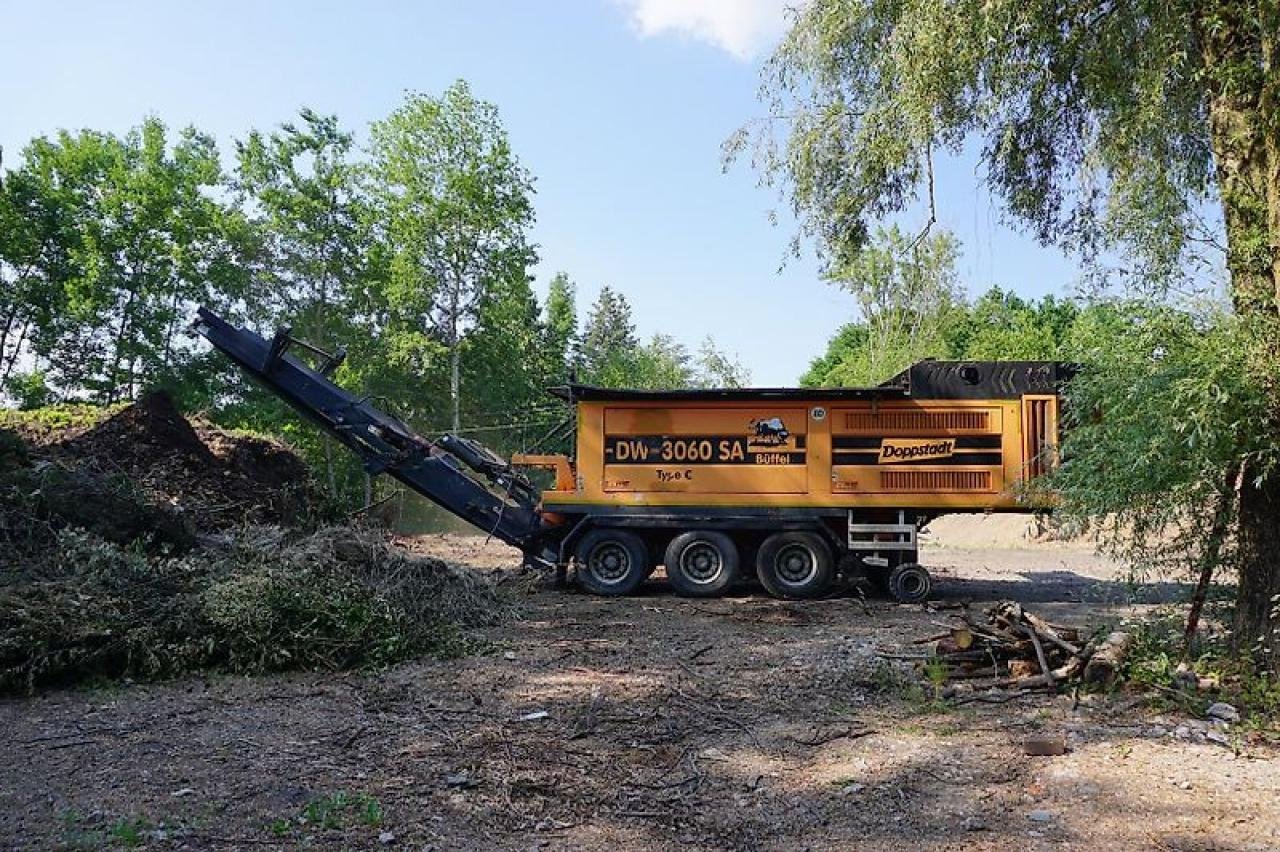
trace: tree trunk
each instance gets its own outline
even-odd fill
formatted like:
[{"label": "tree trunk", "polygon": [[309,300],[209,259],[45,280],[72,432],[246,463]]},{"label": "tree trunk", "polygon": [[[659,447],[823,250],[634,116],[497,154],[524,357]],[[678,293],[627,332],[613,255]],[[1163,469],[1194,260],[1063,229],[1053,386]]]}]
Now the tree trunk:
[{"label": "tree trunk", "polygon": [[[1276,24],[1280,15],[1273,0],[1259,4],[1209,0],[1193,14],[1205,69],[1210,138],[1227,239],[1227,260],[1233,304],[1240,315],[1261,321],[1264,341],[1274,333],[1266,331],[1280,313],[1280,115],[1280,84],[1276,79]],[[1280,667],[1277,607],[1280,597],[1280,472],[1259,483],[1247,475],[1239,493],[1238,579],[1234,642],[1237,652],[1253,652],[1258,662],[1274,669]],[[1275,339],[1263,343],[1255,357],[1266,394],[1280,401],[1280,391],[1273,378],[1280,357]],[[1280,418],[1273,418],[1268,431],[1280,442]],[[1256,18],[1263,11],[1262,26]]]},{"label": "tree trunk", "polygon": [[1243,314],[1260,313],[1274,316],[1280,303],[1280,208],[1280,165],[1276,162],[1277,144],[1273,134],[1277,129],[1277,85],[1264,65],[1274,52],[1274,34],[1257,35],[1256,10],[1253,4],[1221,1],[1205,3],[1195,17],[1204,65],[1209,113],[1209,134],[1225,223],[1232,296],[1236,309]]},{"label": "tree trunk", "polygon": [[458,342],[455,338],[450,347],[450,395],[452,407],[452,429],[456,434],[460,429],[460,347]]},{"label": "tree trunk", "polygon": [[18,333],[9,355],[6,360],[4,348],[0,348],[0,385],[7,381],[21,355],[28,334],[32,326],[32,321],[27,319],[19,321],[17,325]]},{"label": "tree trunk", "polygon": [[460,335],[459,331],[460,321],[459,313],[461,295],[457,284],[451,288],[450,299],[450,322],[449,345],[450,369],[450,396],[452,407],[452,429],[455,434],[460,430]]},{"label": "tree trunk", "polygon": [[1267,216],[1273,280],[1277,304],[1280,305],[1280,3],[1275,0],[1265,0],[1258,5],[1262,11],[1261,51],[1264,73],[1259,102],[1259,109],[1265,153],[1268,163],[1265,169]]},{"label": "tree trunk", "polygon": [[118,375],[123,358],[126,336],[130,332],[132,316],[132,308],[137,295],[136,290],[130,290],[125,305],[123,306],[120,327],[115,337],[114,350],[111,366],[104,379],[108,386],[105,402],[110,405],[118,400]]},{"label": "tree trunk", "polygon": [[[0,373],[8,374],[5,366],[7,359],[8,344],[10,331],[14,326],[19,309],[16,303],[11,308],[7,315],[3,326],[0,330]],[[1,277],[0,284],[9,285]],[[14,357],[16,361],[16,352]]]},{"label": "tree trunk", "polygon": [[1215,99],[1211,112],[1215,154],[1228,248],[1227,265],[1230,276],[1232,300],[1236,310],[1242,314],[1275,314],[1280,300],[1271,255],[1268,204],[1265,192],[1269,167],[1265,146],[1246,139],[1247,129],[1256,116],[1253,112],[1233,109],[1226,98]]},{"label": "tree trunk", "polygon": [[173,349],[172,344],[178,322],[181,315],[179,294],[175,292],[170,304],[171,314],[166,328],[164,348],[162,359],[162,366],[166,371],[172,366],[173,356]]},{"label": "tree trunk", "polygon": [[1222,482],[1222,488],[1213,508],[1213,524],[1209,530],[1209,539],[1200,555],[1200,580],[1196,584],[1195,594],[1191,595],[1191,611],[1187,613],[1187,625],[1182,635],[1183,641],[1182,653],[1184,657],[1190,655],[1196,632],[1200,624],[1200,613],[1209,594],[1209,586],[1213,581],[1213,569],[1223,561],[1223,550],[1226,546],[1231,520],[1235,515],[1236,504],[1240,497],[1240,489],[1244,487],[1245,465],[1238,464],[1231,466]]},{"label": "tree trunk", "polygon": [[334,459],[333,454],[333,440],[327,436],[323,436],[326,474],[326,480],[330,498],[336,502],[338,496],[337,491]]},{"label": "tree trunk", "polygon": [[1257,486],[1251,478],[1244,482],[1240,491],[1239,572],[1234,629],[1234,642],[1237,652],[1250,653],[1258,663],[1274,670],[1280,670],[1280,475],[1273,474]]}]

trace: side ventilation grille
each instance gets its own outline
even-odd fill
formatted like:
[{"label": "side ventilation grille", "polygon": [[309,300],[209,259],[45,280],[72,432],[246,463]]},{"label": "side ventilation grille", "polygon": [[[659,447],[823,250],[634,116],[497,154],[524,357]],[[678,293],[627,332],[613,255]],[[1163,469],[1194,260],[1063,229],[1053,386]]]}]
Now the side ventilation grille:
[{"label": "side ventilation grille", "polygon": [[881,490],[888,492],[987,492],[991,490],[991,473],[987,471],[941,471],[881,470],[880,475]]},{"label": "side ventilation grille", "polygon": [[845,428],[852,432],[867,432],[879,434],[888,431],[907,431],[931,434],[962,432],[984,432],[990,430],[990,412],[983,410],[958,410],[954,411],[886,411],[876,412],[862,411],[850,412],[845,415]]},{"label": "side ventilation grille", "polygon": [[1057,414],[1056,409],[1056,399],[1051,397],[1026,397],[1023,401],[1023,416],[1025,475],[1027,479],[1043,475],[1051,470],[1056,465],[1055,439]]}]

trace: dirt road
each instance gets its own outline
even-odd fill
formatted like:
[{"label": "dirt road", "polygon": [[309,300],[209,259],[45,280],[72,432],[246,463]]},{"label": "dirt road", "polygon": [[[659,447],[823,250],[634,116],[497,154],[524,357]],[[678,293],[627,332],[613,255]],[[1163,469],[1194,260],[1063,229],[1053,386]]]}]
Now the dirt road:
[{"label": "dirt road", "polygon": [[[59,693],[0,703],[0,848],[294,849],[1052,849],[1259,850],[1280,848],[1280,765],[1272,753],[1242,753],[1204,738],[1208,724],[1145,710],[1129,697],[1088,698],[1074,711],[1069,697],[937,710],[914,680],[879,655],[916,651],[910,640],[933,632],[944,614],[850,597],[790,604],[750,593],[709,602],[674,598],[659,580],[634,599],[601,599],[530,584],[522,621],[488,631],[489,650],[457,660],[410,663],[382,673],[201,680]],[[1132,586],[1118,580],[1115,569],[1080,547],[944,548],[931,549],[927,561],[940,570],[939,599],[1016,597],[1059,622],[1093,624],[1122,618],[1178,591],[1171,585]],[[513,553],[475,537],[419,538],[413,546],[476,566],[513,572]],[[1020,739],[1044,731],[1065,733],[1071,750],[1061,757],[1025,758]]]}]

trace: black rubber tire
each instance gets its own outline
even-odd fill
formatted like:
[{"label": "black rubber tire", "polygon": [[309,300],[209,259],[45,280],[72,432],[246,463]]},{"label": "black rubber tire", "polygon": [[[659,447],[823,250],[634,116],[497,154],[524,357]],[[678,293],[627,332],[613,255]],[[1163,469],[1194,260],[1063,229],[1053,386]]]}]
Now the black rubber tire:
[{"label": "black rubber tire", "polygon": [[689,597],[713,597],[721,595],[737,583],[740,573],[740,557],[737,547],[729,536],[715,531],[689,531],[676,536],[666,548],[664,559],[668,581],[678,595]]},{"label": "black rubber tire", "polygon": [[756,565],[758,579],[768,592],[775,597],[787,599],[810,599],[820,597],[828,592],[834,579],[834,560],[828,543],[817,534],[799,531],[774,533],[764,541],[757,554]]},{"label": "black rubber tire", "polygon": [[901,603],[918,603],[927,599],[932,589],[931,577],[926,569],[916,563],[905,563],[896,567],[890,572],[888,580],[888,589],[890,597]]},{"label": "black rubber tire", "polygon": [[619,596],[632,594],[642,585],[651,572],[652,562],[648,548],[640,537],[630,531],[611,529],[597,529],[586,533],[576,549],[577,581],[584,589],[598,595]]}]

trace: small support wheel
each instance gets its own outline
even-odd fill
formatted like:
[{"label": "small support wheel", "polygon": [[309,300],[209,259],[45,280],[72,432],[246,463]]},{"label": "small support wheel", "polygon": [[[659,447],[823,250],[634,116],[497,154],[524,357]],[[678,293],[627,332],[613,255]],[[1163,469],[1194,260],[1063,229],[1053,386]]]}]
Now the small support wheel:
[{"label": "small support wheel", "polygon": [[610,596],[628,595],[636,591],[649,575],[652,565],[648,548],[640,537],[630,531],[611,529],[596,529],[587,533],[579,544],[576,554],[578,583],[585,589],[596,594]]},{"label": "small support wheel", "polygon": [[739,553],[733,541],[723,533],[712,531],[692,531],[675,536],[666,549],[664,562],[668,580],[679,595],[691,597],[710,597],[722,594],[737,582],[739,574]]},{"label": "small support wheel", "polygon": [[927,599],[932,589],[931,577],[926,569],[915,563],[904,563],[896,567],[889,573],[887,582],[889,595],[895,600],[902,603],[917,603]]},{"label": "small support wheel", "polygon": [[806,599],[820,597],[828,591],[834,578],[834,563],[830,546],[819,536],[811,532],[789,531],[772,534],[764,541],[757,554],[756,565],[758,578],[767,591],[775,597],[790,599]]}]

